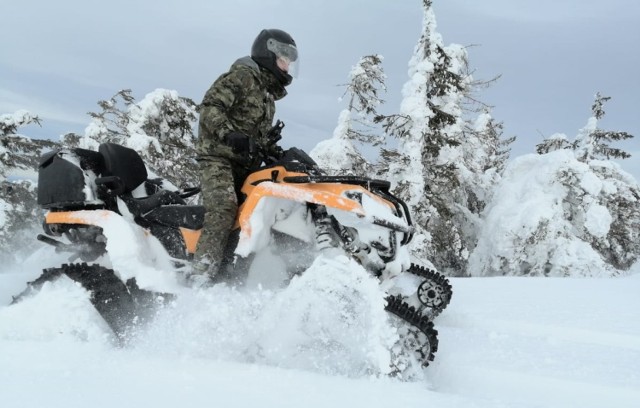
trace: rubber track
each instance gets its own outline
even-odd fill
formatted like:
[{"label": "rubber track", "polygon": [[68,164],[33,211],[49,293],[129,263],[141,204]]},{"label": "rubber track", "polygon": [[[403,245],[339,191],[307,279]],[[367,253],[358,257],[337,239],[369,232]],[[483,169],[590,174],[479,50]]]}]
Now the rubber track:
[{"label": "rubber track", "polygon": [[436,308],[430,308],[431,312],[431,317],[432,319],[439,315],[449,304],[451,300],[453,292],[452,287],[448,279],[443,275],[433,270],[415,264],[411,264],[410,268],[405,271],[407,272],[425,279],[430,280],[443,287],[446,298],[440,306]]},{"label": "rubber track", "polygon": [[123,335],[134,320],[136,316],[136,303],[133,298],[127,287],[115,273],[112,269],[108,269],[98,265],[89,265],[85,263],[79,264],[64,264],[60,267],[68,277],[79,283],[87,290],[91,292],[91,302],[100,314],[113,330],[115,334],[119,336]]},{"label": "rubber track", "polygon": [[126,332],[137,319],[139,307],[131,292],[140,291],[134,281],[127,285],[120,280],[113,270],[97,265],[89,265],[85,263],[78,264],[64,264],[60,267],[44,269],[42,275],[33,281],[28,283],[28,288],[12,300],[14,304],[19,301],[27,294],[40,289],[47,282],[51,282],[57,279],[63,274],[81,285],[91,293],[90,301],[121,341],[124,337]]},{"label": "rubber track", "polygon": [[390,296],[386,297],[387,303],[385,310],[393,314],[421,331],[427,338],[429,342],[429,350],[425,352],[424,347],[416,351],[420,353],[422,357],[422,364],[424,367],[428,366],[429,362],[434,360],[435,356],[434,354],[438,349],[438,332],[434,328],[434,324],[428,317],[421,314],[417,309],[403,301],[401,296]]}]

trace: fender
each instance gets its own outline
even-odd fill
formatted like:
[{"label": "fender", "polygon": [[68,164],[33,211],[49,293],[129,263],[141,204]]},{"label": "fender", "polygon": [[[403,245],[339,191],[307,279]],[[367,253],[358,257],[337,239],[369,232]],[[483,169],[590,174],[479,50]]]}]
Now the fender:
[{"label": "fender", "polygon": [[[88,225],[100,227],[104,230],[106,226],[118,220],[122,220],[122,216],[110,210],[82,210],[78,211],[50,211],[45,214],[45,223],[48,225],[64,224],[71,225]],[[184,241],[186,248],[188,254],[195,254],[198,241],[202,232],[201,228],[196,230],[183,227],[178,227]],[[152,235],[148,229],[143,228],[145,236]]]}]

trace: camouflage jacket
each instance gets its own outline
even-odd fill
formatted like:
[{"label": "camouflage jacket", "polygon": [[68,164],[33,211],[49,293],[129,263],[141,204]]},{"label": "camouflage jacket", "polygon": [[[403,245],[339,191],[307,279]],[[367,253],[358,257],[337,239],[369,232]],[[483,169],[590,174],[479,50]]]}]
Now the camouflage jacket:
[{"label": "camouflage jacket", "polygon": [[274,101],[283,98],[286,94],[285,88],[280,84],[272,73],[260,67],[249,57],[245,57],[238,60],[233,64],[228,72],[220,76],[207,91],[199,108],[199,126],[198,159],[206,161],[208,157],[223,157],[231,159],[234,164],[249,168],[260,163],[260,157],[243,157],[233,153],[230,147],[225,144],[224,136],[233,131],[237,131],[245,133],[257,147],[266,149],[267,145],[266,135],[271,128],[275,112],[275,105]]}]

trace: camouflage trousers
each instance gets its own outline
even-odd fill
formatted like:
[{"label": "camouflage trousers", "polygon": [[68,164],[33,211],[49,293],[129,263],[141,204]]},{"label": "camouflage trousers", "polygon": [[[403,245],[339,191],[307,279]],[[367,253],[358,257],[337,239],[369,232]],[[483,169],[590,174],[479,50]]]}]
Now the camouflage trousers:
[{"label": "camouflage trousers", "polygon": [[[200,161],[201,184],[203,204],[206,210],[202,234],[199,240],[195,256],[198,263],[210,264],[213,268],[218,268],[223,258],[229,235],[234,223],[238,207],[238,201],[234,185],[234,170],[228,158],[213,157],[206,160]],[[209,273],[215,273],[215,270],[210,270]]]}]

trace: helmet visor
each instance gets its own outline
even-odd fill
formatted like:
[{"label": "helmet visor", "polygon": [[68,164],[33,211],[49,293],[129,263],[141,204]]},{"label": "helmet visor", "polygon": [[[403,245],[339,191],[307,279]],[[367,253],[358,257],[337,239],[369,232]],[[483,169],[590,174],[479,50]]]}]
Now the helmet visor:
[{"label": "helmet visor", "polygon": [[279,69],[294,78],[297,78],[298,72],[299,62],[298,60],[294,61],[290,61],[285,57],[276,57],[276,64]]},{"label": "helmet visor", "polygon": [[267,49],[272,52],[278,57],[283,57],[287,59],[291,62],[295,62],[298,58],[298,54],[297,49],[293,44],[283,43],[272,38],[267,41]]},{"label": "helmet visor", "polygon": [[299,62],[297,49],[294,45],[280,42],[274,39],[269,39],[267,43],[267,49],[275,54],[276,58],[276,64],[279,69],[297,79]]}]

